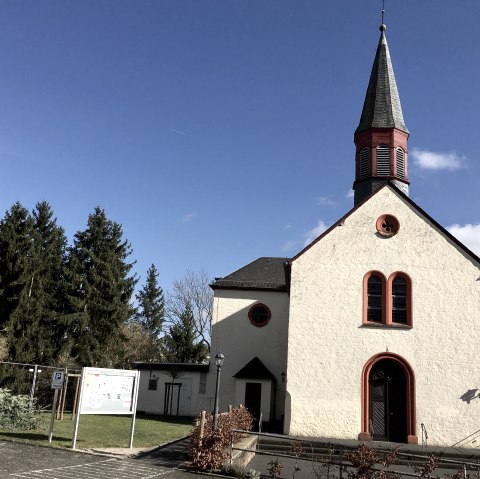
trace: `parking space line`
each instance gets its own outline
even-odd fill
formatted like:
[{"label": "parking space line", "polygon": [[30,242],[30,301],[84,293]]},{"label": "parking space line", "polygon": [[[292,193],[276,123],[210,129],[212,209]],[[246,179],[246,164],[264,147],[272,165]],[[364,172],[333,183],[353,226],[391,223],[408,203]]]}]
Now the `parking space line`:
[{"label": "parking space line", "polygon": [[48,469],[37,470],[19,473],[13,473],[8,476],[12,478],[35,479],[151,479],[160,477],[171,470],[159,466],[154,467],[127,460],[115,459],[108,459],[108,460],[85,464]]}]

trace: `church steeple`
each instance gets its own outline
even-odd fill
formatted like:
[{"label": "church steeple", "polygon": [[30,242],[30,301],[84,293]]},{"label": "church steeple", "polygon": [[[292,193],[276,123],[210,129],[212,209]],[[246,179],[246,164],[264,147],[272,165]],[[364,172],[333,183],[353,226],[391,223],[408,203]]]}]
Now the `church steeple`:
[{"label": "church steeple", "polygon": [[386,27],[383,23],[380,27],[381,33],[359,124],[355,132],[354,139],[356,147],[356,173],[353,188],[355,192],[354,197],[355,205],[388,181],[393,183],[408,195],[408,185],[407,152],[409,132],[405,124],[385,33]]}]

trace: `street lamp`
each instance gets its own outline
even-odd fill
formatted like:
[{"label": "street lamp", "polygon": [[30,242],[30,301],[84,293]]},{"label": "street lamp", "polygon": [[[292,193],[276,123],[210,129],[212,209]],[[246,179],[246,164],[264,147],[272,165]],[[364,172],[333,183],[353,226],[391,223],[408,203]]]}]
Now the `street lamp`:
[{"label": "street lamp", "polygon": [[224,360],[224,355],[219,351],[215,357],[215,364],[217,369],[216,376],[216,387],[215,391],[214,410],[214,417],[213,428],[214,432],[217,429],[219,408],[218,409],[219,394],[220,376],[221,368],[223,364]]}]

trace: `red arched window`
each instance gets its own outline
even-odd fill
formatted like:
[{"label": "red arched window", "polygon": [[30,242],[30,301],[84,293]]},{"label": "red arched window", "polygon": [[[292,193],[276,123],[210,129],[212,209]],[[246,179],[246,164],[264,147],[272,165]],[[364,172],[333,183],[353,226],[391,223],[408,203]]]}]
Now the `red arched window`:
[{"label": "red arched window", "polygon": [[375,271],[371,271],[365,275],[363,282],[363,324],[374,323],[388,325],[399,325],[412,326],[412,286],[410,277],[406,274],[401,272],[396,272],[391,274],[387,281],[385,277],[381,272]]},{"label": "red arched window", "polygon": [[404,273],[396,272],[391,274],[388,280],[387,294],[388,302],[388,314],[391,324],[400,324],[412,326],[412,289],[410,277]]},{"label": "red arched window", "polygon": [[384,323],[385,321],[386,304],[385,300],[386,284],[386,280],[384,275],[377,271],[371,271],[365,275],[363,286],[363,323]]}]

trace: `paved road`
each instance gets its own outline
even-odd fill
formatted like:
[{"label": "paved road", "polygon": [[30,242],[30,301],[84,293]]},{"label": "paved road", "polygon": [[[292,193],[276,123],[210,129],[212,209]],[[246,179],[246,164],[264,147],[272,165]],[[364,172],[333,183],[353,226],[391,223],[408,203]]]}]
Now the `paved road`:
[{"label": "paved road", "polygon": [[190,473],[176,469],[186,458],[185,448],[183,444],[175,444],[163,449],[159,449],[131,458],[112,458],[57,449],[4,442],[0,442],[0,479],[12,478],[41,479],[150,479],[162,477],[166,479],[188,479],[192,477]]}]

